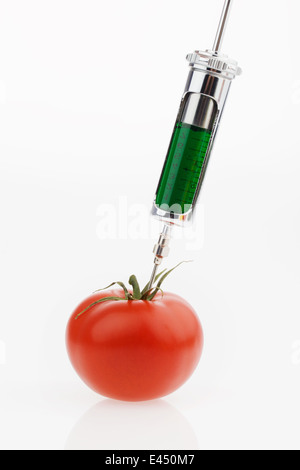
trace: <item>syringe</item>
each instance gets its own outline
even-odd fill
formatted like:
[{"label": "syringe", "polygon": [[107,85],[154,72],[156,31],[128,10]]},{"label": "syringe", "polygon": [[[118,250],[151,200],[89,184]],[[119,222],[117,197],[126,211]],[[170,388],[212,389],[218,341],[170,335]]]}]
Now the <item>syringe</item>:
[{"label": "syringe", "polygon": [[194,210],[202,185],[219,124],[232,81],[236,76],[242,74],[237,62],[219,53],[221,47],[230,11],[232,0],[225,0],[224,6],[212,50],[196,51],[186,57],[191,67],[177,117],[173,133],[165,161],[157,189],[152,209],[152,215],[164,223],[164,227],[154,248],[154,266],[149,284],[149,289],[153,285],[158,267],[164,257],[168,256],[172,225],[183,226],[191,221]]}]

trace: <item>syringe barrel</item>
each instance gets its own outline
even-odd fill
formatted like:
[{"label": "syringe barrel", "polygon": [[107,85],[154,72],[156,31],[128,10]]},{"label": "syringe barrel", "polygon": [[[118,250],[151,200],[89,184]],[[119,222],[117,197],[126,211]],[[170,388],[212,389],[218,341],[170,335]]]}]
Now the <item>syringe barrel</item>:
[{"label": "syringe barrel", "polygon": [[170,144],[157,189],[152,211],[154,217],[166,222],[182,226],[191,221],[195,206],[198,199],[217,132],[233,77],[242,73],[236,62],[224,56],[217,55],[211,51],[201,52],[197,51],[187,57],[190,64],[190,69],[186,85],[181,102]]}]

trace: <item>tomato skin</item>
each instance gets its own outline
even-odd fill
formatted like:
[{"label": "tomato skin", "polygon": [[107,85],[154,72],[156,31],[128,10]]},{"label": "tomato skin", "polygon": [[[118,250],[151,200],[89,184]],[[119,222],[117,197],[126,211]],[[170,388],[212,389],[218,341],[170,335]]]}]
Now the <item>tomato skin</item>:
[{"label": "tomato skin", "polygon": [[79,304],[69,319],[66,331],[66,344],[69,357],[74,368],[83,381],[92,389],[103,396],[125,401],[142,401],[158,398],[171,393],[183,384],[194,371],[200,359],[203,347],[203,331],[195,310],[182,298],[172,293],[159,294],[151,301],[105,301],[97,304],[75,319],[76,315],[93,302],[104,297],[122,295],[119,290],[111,289],[93,294]]}]

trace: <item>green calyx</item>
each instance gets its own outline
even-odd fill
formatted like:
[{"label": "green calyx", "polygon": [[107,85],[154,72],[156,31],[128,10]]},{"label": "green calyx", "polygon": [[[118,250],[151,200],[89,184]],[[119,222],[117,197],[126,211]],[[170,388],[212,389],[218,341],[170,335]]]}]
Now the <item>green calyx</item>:
[{"label": "green calyx", "polygon": [[161,272],[156,276],[154,280],[154,284],[158,283],[150,288],[149,281],[145,287],[141,290],[137,279],[135,275],[131,275],[128,282],[132,288],[132,292],[129,291],[123,282],[118,281],[112,283],[106,287],[101,289],[96,290],[94,293],[102,291],[107,289],[115,285],[119,286],[124,290],[125,297],[117,296],[112,296],[104,297],[92,303],[82,311],[76,315],[75,319],[76,319],[95,305],[99,303],[111,300],[116,301],[152,301],[159,292],[163,293],[161,286],[166,277],[179,266],[184,263],[190,261],[183,261],[177,265],[173,268],[168,271],[166,269]]}]

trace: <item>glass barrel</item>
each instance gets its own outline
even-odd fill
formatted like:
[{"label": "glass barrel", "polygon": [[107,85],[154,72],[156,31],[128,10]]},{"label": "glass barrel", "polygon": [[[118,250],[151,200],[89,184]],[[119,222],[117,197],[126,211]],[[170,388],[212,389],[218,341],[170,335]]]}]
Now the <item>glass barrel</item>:
[{"label": "glass barrel", "polygon": [[157,207],[172,214],[184,214],[188,212],[196,202],[207,163],[210,144],[218,113],[217,106],[214,100],[207,96],[196,93],[188,93],[184,98],[181,105],[165,161],[156,193],[155,202]]}]

